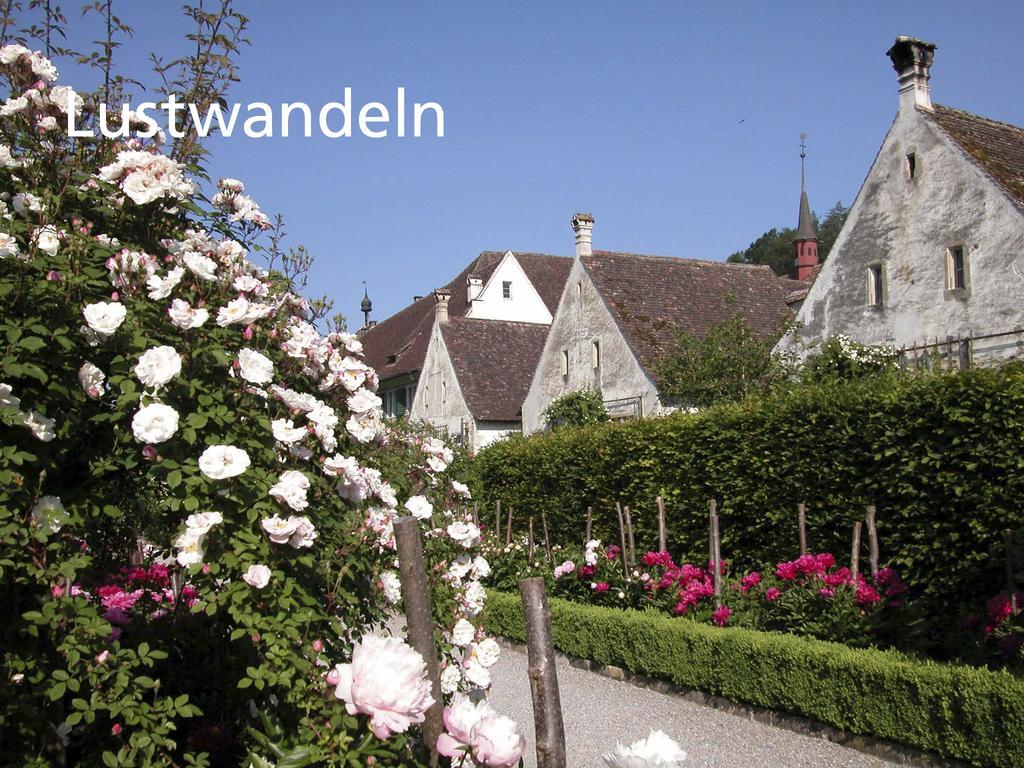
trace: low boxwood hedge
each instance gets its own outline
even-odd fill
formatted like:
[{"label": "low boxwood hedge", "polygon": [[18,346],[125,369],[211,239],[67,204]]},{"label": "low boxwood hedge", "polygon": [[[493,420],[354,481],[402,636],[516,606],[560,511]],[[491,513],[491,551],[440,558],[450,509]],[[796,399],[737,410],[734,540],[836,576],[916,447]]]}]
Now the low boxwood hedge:
[{"label": "low boxwood hedge", "polygon": [[[555,648],[570,654],[745,703],[804,716],[844,730],[877,737],[982,766],[1024,766],[1024,680],[1010,673],[917,660],[896,652],[854,649],[838,644],[786,635],[731,628],[719,628],[655,613],[586,606],[554,598],[550,600]],[[483,617],[489,632],[519,641],[525,640],[522,608],[518,595],[491,591]]]}]

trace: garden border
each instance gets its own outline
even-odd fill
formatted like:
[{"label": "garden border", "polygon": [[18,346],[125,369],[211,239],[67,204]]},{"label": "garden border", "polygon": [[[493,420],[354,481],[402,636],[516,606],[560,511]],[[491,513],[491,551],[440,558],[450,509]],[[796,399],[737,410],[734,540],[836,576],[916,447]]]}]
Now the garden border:
[{"label": "garden border", "polygon": [[[918,663],[898,653],[847,648],[834,643],[734,628],[715,628],[668,617],[618,609],[580,605],[552,597],[552,627],[558,655],[572,665],[623,682],[650,689],[804,735],[818,737],[904,765],[958,768],[969,765],[1024,766],[1024,750],[1012,750],[1013,720],[1024,718],[1024,681],[1002,673],[930,662]],[[644,659],[632,659],[641,672],[629,668],[629,656],[641,653],[643,644],[658,635],[662,643],[675,638],[683,653],[713,661],[732,660],[749,668],[763,662],[784,670],[791,650],[804,644],[817,663],[791,667],[791,674],[776,687],[798,691],[789,697],[789,707],[800,708],[800,693],[808,693],[807,680],[827,671],[833,679],[817,678],[813,691],[827,690],[840,708],[849,706],[849,697],[831,687],[844,679],[860,682],[854,695],[889,702],[893,691],[872,689],[871,683],[881,681],[909,690],[911,697],[892,702],[891,710],[872,713],[885,726],[896,729],[913,718],[908,713],[915,703],[927,717],[916,735],[921,741],[942,743],[949,756],[940,755],[922,744],[903,744],[881,735],[858,732],[810,715],[774,709],[761,703],[748,702],[668,681],[673,669],[663,665],[662,676],[646,674]],[[973,708],[962,701],[946,700],[942,714],[927,711],[928,695],[941,697],[943,684],[953,681],[951,689],[980,680],[994,685],[1005,675],[1023,694],[1006,709],[1003,696]],[[490,590],[485,610],[485,625],[511,648],[522,648],[522,615],[517,596]],[[761,680],[748,686],[763,698],[772,698],[772,685]],[[986,717],[1002,737],[986,741],[984,728],[979,727]],[[693,665],[688,673],[709,679],[714,687],[715,670],[697,670]],[[967,718],[963,724],[951,722],[951,711]],[[566,649],[604,657],[603,661],[568,652]],[[718,687],[728,687],[729,680],[718,680]],[[857,718],[855,714],[845,710],[846,718]],[[624,647],[622,643],[628,633],[631,637]],[[942,736],[949,737],[948,743],[938,741]]]}]

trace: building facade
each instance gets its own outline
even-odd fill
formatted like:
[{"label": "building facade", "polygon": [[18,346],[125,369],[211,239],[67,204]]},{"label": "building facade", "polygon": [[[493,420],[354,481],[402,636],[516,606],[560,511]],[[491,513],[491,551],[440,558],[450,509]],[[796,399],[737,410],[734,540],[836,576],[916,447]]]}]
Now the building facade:
[{"label": "building facade", "polygon": [[804,355],[828,337],[843,334],[860,343],[907,347],[970,338],[970,354],[1006,356],[1017,352],[1024,315],[1024,129],[932,103],[929,79],[935,45],[900,36],[888,53],[898,76],[899,109],[834,246],[802,303],[794,331],[781,340],[778,349]]}]

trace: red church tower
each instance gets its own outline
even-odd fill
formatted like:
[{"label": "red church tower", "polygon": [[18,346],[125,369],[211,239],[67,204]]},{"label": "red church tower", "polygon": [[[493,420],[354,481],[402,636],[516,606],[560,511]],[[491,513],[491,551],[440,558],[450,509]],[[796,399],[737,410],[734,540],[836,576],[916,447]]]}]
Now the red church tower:
[{"label": "red church tower", "polygon": [[805,188],[805,179],[804,166],[806,146],[804,142],[807,134],[801,134],[801,192],[798,224],[795,241],[796,255],[796,279],[800,281],[808,281],[813,279],[816,274],[819,265],[818,246],[818,240]]}]

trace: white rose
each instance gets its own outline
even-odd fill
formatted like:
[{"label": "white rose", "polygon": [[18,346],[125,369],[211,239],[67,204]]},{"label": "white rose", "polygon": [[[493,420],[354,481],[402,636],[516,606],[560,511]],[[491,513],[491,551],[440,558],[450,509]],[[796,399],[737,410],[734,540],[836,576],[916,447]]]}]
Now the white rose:
[{"label": "white rose", "polygon": [[18,214],[27,218],[29,213],[36,213],[41,212],[42,208],[40,199],[31,193],[25,192],[16,194],[13,198],[12,203],[15,210]]},{"label": "white rose", "polygon": [[183,277],[185,271],[183,267],[177,266],[170,270],[164,278],[160,278],[156,273],[152,275],[147,279],[148,295],[151,300],[161,300],[167,298]]},{"label": "white rose", "polygon": [[205,536],[201,534],[195,534],[188,530],[177,537],[173,543],[174,548],[179,550],[176,560],[180,566],[185,567],[201,563],[204,556],[204,550],[203,545]]},{"label": "white rose", "polygon": [[394,571],[386,571],[381,575],[380,582],[381,587],[386,599],[393,605],[397,605],[401,600],[401,583],[398,574]]},{"label": "white rose", "polygon": [[169,316],[173,325],[183,330],[188,330],[200,327],[209,319],[209,312],[204,308],[192,308],[187,301],[180,299],[174,299],[168,311]]},{"label": "white rose", "polygon": [[472,643],[476,634],[476,630],[472,623],[461,617],[456,623],[452,630],[452,643],[457,646],[464,647]]},{"label": "white rose", "polygon": [[204,512],[192,514],[187,518],[185,524],[189,533],[194,536],[206,535],[216,525],[223,523],[223,517],[221,513],[213,511],[214,512]]},{"label": "white rose", "polygon": [[298,527],[298,522],[299,518],[293,517],[286,519],[276,515],[272,517],[264,519],[261,524],[271,542],[282,544],[287,543]]},{"label": "white rose", "polygon": [[470,523],[460,521],[448,525],[447,529],[447,533],[450,538],[465,547],[470,548],[474,546],[479,542],[480,536],[480,531],[476,526]]},{"label": "white rose", "polygon": [[245,322],[247,314],[249,311],[249,303],[247,299],[243,297],[239,297],[229,301],[227,305],[219,309],[217,315],[217,324],[222,327],[237,323]]},{"label": "white rose", "polygon": [[21,414],[21,425],[28,427],[36,438],[44,442],[51,442],[55,437],[55,420],[46,417],[34,411]]},{"label": "white rose", "polygon": [[453,694],[457,691],[462,679],[461,669],[455,664],[450,664],[441,671],[441,688],[443,693],[448,694]]},{"label": "white rose", "polygon": [[249,586],[259,589],[265,588],[269,583],[272,574],[270,570],[266,565],[260,564],[255,564],[248,567],[242,578]]},{"label": "white rose", "polygon": [[269,494],[278,501],[285,504],[295,511],[301,511],[309,505],[306,496],[311,481],[301,472],[294,470],[287,470],[281,474],[278,482],[269,489]]},{"label": "white rose", "polygon": [[159,444],[171,438],[177,431],[179,423],[179,415],[175,409],[161,403],[152,403],[141,408],[134,416],[132,422],[132,428],[134,436],[140,442],[148,444]]},{"label": "white rose", "polygon": [[487,560],[482,556],[478,555],[473,562],[473,569],[476,579],[484,579],[491,575],[491,568]]},{"label": "white rose", "polygon": [[490,686],[491,682],[491,678],[489,670],[476,661],[471,659],[468,663],[464,665],[464,675],[466,680],[473,685],[479,688],[486,688]]},{"label": "white rose", "polygon": [[273,380],[274,372],[273,362],[260,352],[250,349],[241,349],[238,354],[239,372],[244,380],[257,384],[268,384]]},{"label": "white rose", "polygon": [[280,442],[287,444],[291,444],[299,441],[309,434],[306,428],[302,427],[295,427],[293,420],[277,419],[271,423],[274,438]]},{"label": "white rose", "polygon": [[289,539],[288,544],[294,548],[307,548],[312,546],[314,541],[319,536],[311,521],[305,517],[293,517],[289,519],[296,521],[296,530]]},{"label": "white rose", "polygon": [[39,250],[50,256],[55,256],[60,246],[60,241],[57,229],[51,225],[47,225],[36,229],[33,235],[33,242]]},{"label": "white rose", "polygon": [[31,513],[34,524],[47,533],[57,533],[70,519],[58,496],[47,495],[40,498],[32,508]]},{"label": "white rose", "polygon": [[366,389],[361,389],[347,399],[347,403],[350,410],[354,413],[364,413],[374,411],[380,409],[382,401],[381,398],[374,393]]},{"label": "white rose", "polygon": [[430,502],[423,495],[418,495],[409,498],[406,502],[404,506],[407,511],[415,517],[422,520],[428,519],[432,516],[433,508]]},{"label": "white rose", "polygon": [[97,399],[102,396],[106,377],[102,370],[90,362],[86,360],[78,371],[78,379],[83,390],[89,398]]},{"label": "white rose", "polygon": [[472,498],[469,489],[467,485],[458,481],[452,481],[452,490],[458,495],[468,500]]},{"label": "white rose", "polygon": [[0,233],[0,258],[18,257],[19,253],[19,249],[16,239],[11,235],[7,233]]},{"label": "white rose", "polygon": [[494,638],[486,638],[474,646],[472,652],[472,657],[484,667],[487,668],[491,667],[497,662],[500,655],[500,647]]},{"label": "white rose", "polygon": [[217,480],[231,478],[239,475],[246,471],[250,464],[250,459],[245,451],[231,445],[210,445],[200,456],[198,462],[199,468],[206,477]]},{"label": "white rose", "polygon": [[122,323],[126,316],[126,308],[120,302],[98,302],[84,306],[83,315],[86,323],[91,330],[104,337],[112,335]]},{"label": "white rose", "polygon": [[161,346],[149,349],[140,356],[139,361],[134,370],[140,381],[148,388],[155,390],[165,385],[181,372],[181,358],[179,354],[172,346]]},{"label": "white rose", "polygon": [[216,278],[216,273],[217,265],[213,260],[197,252],[186,252],[182,258],[182,260],[187,268],[197,276],[203,279],[212,280]]},{"label": "white rose", "polygon": [[0,383],[0,409],[12,409],[16,410],[20,408],[20,398],[13,395],[13,387],[7,383]]},{"label": "white rose", "polygon": [[486,598],[486,593],[482,585],[479,581],[471,581],[467,586],[463,598],[463,604],[468,614],[472,616],[476,615],[482,610],[484,602]]}]

